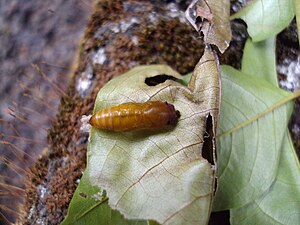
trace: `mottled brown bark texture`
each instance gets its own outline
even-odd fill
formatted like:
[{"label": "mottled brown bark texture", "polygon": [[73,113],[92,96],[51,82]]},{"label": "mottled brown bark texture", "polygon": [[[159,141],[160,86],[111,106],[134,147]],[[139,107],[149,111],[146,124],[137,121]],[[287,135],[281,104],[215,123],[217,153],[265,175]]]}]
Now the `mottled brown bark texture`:
[{"label": "mottled brown bark texture", "polygon": [[[129,0],[121,1],[99,0],[94,2],[93,13],[90,19],[79,47],[77,59],[66,93],[62,98],[58,113],[48,133],[48,146],[43,155],[37,161],[31,170],[32,174],[26,182],[26,190],[25,203],[22,207],[22,216],[19,221],[20,224],[33,224],[37,223],[52,224],[58,224],[64,219],[70,201],[86,165],[86,151],[88,135],[80,130],[80,116],[91,114],[96,96],[100,88],[111,79],[138,65],[151,64],[167,64],[182,74],[191,72],[201,56],[203,51],[203,43],[197,34],[184,18],[184,11],[188,1],[137,1]],[[240,21],[232,21],[233,37],[230,47],[223,55],[219,55],[221,63],[230,65],[240,69],[240,61],[245,40],[248,36],[245,24]],[[228,220],[228,214],[224,213],[225,217]],[[237,0],[231,2],[238,4]]]}]

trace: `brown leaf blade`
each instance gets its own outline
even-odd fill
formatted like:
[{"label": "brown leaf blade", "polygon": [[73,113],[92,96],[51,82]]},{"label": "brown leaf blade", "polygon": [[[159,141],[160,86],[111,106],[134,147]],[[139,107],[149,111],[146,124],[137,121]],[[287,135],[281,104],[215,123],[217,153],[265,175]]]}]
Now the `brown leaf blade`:
[{"label": "brown leaf blade", "polygon": [[219,49],[222,54],[228,47],[232,37],[230,26],[230,0],[194,0],[189,6],[186,12],[186,17],[188,20],[198,32],[202,32],[204,36],[204,42],[207,44],[211,44],[216,45]]},{"label": "brown leaf blade", "polygon": [[[163,73],[181,79],[180,75],[168,67],[163,65],[137,67],[132,70],[108,83],[98,94],[95,110],[130,101],[141,102],[160,100],[173,104],[181,114],[178,124],[172,129],[163,129],[159,131],[141,131],[121,133],[92,129],[89,146],[89,175],[91,184],[105,189],[109,198],[109,205],[123,214],[126,218],[133,219],[155,220],[161,224],[207,224],[210,216],[215,182],[215,159],[212,164],[202,156],[203,143],[207,137],[206,127],[207,119],[211,114],[213,121],[213,130],[215,130],[218,113],[220,88],[219,83],[219,70],[214,53],[210,49],[206,49],[204,55],[195,70],[188,88],[173,80],[168,80],[155,86],[147,86],[144,82],[146,78],[153,77]],[[215,148],[213,144],[209,149],[214,156]]]}]

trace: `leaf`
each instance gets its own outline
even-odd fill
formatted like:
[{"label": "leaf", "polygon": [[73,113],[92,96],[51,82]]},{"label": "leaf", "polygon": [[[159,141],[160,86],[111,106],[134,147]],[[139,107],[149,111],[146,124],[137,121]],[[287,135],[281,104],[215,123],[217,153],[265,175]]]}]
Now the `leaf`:
[{"label": "leaf", "polygon": [[276,69],[275,46],[275,36],[268,39],[260,42],[254,42],[249,38],[246,42],[244,49],[244,52],[242,60],[242,67],[241,72],[242,72],[253,77],[262,78],[266,80],[276,86],[278,85],[277,74]]},{"label": "leaf", "polygon": [[102,225],[116,225],[114,224],[123,225],[147,225],[147,221],[139,221],[125,220],[123,216],[118,212],[111,209],[108,204],[108,199],[105,195],[105,192],[103,192],[97,187],[92,187],[89,181],[88,174],[88,168],[87,168],[80,181],[79,185],[76,190],[74,194],[71,202],[68,209],[68,213],[65,219],[60,225],[79,225],[83,224],[88,225],[93,225],[97,224]]},{"label": "leaf", "polygon": [[[263,194],[271,185],[276,178],[280,154],[282,141],[292,108],[292,102],[280,108],[279,106],[289,101],[293,96],[289,93],[277,88],[277,74],[275,68],[275,46],[274,37],[263,42],[254,43],[249,39],[246,43],[242,63],[242,73],[230,67],[222,66],[223,72],[222,82],[223,84],[223,91],[222,95],[224,99],[222,106],[220,121],[220,126],[223,130],[218,141],[220,145],[220,156],[224,161],[219,161],[219,182],[220,192],[217,191],[215,202],[215,209],[227,209],[239,207],[255,199]],[[229,173],[234,170],[235,176]],[[270,81],[273,85],[265,81]]]},{"label": "leaf", "polygon": [[[109,82],[98,94],[96,102],[95,111],[102,108],[120,104],[124,102],[145,102],[151,100],[165,101],[174,104],[175,108],[181,112],[181,116],[177,126],[170,130],[118,133],[95,129],[92,129],[89,145],[89,175],[91,184],[105,189],[109,198],[109,205],[124,214],[126,218],[154,220],[162,224],[207,224],[210,214],[214,185],[215,167],[202,157],[201,153],[206,132],[205,128],[208,115],[212,115],[212,124],[214,130],[217,118],[219,101],[219,84],[218,67],[215,56],[210,50],[206,49],[205,53],[196,67],[193,77],[188,88],[172,80],[168,80],[155,86],[148,86],[144,83],[145,78],[163,74],[171,75],[180,79],[180,75],[166,66],[145,66],[137,67]],[[214,146],[210,150],[214,152]]]},{"label": "leaf", "polygon": [[230,0],[193,0],[186,11],[186,17],[193,26],[197,31],[202,31],[204,35],[204,42],[207,44],[211,44],[216,45],[219,49],[222,54],[228,47],[232,37],[229,18],[230,12]]},{"label": "leaf", "polygon": [[[280,149],[281,152],[279,161],[278,170],[275,181],[269,189],[255,200],[239,208],[234,208],[230,210],[231,217],[230,218],[232,225],[265,224],[299,224],[300,218],[300,184],[299,180],[300,170],[299,163],[292,144],[288,129],[282,126],[281,130],[285,130],[284,137]],[[269,38],[271,39],[260,43],[254,43],[248,40],[245,46],[242,67],[242,71],[247,72],[252,78],[259,79],[258,75],[271,83],[276,87],[278,87],[277,76],[275,69],[275,47],[274,38]],[[300,95],[300,93],[293,94],[289,95],[294,98]],[[264,173],[263,169],[260,173]]]},{"label": "leaf", "polygon": [[279,163],[281,148],[289,118],[292,111],[292,103],[287,101],[292,99],[293,95],[274,86],[264,80],[257,77],[248,76],[228,66],[222,66],[222,110],[220,116],[220,123],[217,142],[219,147],[218,152],[219,161],[218,166],[219,189],[217,190],[214,202],[214,209],[217,210],[237,208],[257,199],[268,190],[275,180]]},{"label": "leaf", "polygon": [[294,0],[255,0],[231,17],[232,19],[239,18],[243,19],[246,23],[248,27],[248,32],[254,42],[256,42],[264,40],[279,33],[281,31],[288,26],[288,25],[292,20],[294,16]]},{"label": "leaf", "polygon": [[298,36],[298,40],[300,46],[300,33],[299,35],[300,27],[300,0],[294,0],[294,4],[296,17],[297,24]]},{"label": "leaf", "polygon": [[293,145],[287,130],[286,129],[283,145],[281,146],[283,151],[281,156],[277,178],[275,182],[265,194],[251,203],[241,208],[231,210],[231,224],[234,225],[236,224],[241,225],[255,224],[290,225],[298,225],[300,221],[300,167],[299,162],[294,150]]}]

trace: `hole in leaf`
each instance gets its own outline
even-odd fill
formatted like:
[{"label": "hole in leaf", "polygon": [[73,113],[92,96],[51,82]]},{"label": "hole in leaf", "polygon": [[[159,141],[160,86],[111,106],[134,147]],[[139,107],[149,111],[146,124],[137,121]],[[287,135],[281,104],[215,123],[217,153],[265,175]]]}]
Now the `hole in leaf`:
[{"label": "hole in leaf", "polygon": [[203,24],[203,20],[202,17],[198,16],[197,16],[195,20],[195,24],[196,24],[199,30],[201,29]]},{"label": "hole in leaf", "polygon": [[80,196],[83,198],[87,198],[87,196],[84,192],[80,192],[79,195]]},{"label": "hole in leaf", "polygon": [[210,164],[214,165],[213,152],[213,137],[214,137],[212,121],[212,116],[209,114],[206,120],[206,131],[203,136],[204,142],[202,150],[202,155]]},{"label": "hole in leaf", "polygon": [[230,225],[230,223],[229,216],[230,218],[229,210],[225,210],[227,211],[212,212],[210,217],[209,224],[210,225]]},{"label": "hole in leaf", "polygon": [[155,86],[161,83],[163,83],[167,80],[171,80],[178,81],[178,79],[172,76],[164,74],[160,74],[162,75],[158,75],[151,77],[149,77],[145,79],[145,83],[149,86]]}]

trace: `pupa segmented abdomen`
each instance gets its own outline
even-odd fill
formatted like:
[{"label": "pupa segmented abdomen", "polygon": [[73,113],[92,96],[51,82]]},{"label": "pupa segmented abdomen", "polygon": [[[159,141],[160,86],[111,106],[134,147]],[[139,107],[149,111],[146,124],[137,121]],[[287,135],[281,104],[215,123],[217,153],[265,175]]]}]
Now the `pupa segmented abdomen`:
[{"label": "pupa segmented abdomen", "polygon": [[92,126],[102,129],[117,131],[132,131],[144,129],[158,129],[163,128],[169,125],[175,125],[177,122],[180,115],[179,111],[174,109],[176,108],[173,105],[166,102],[156,101],[151,101],[143,103],[124,103],[110,108],[106,108],[99,111],[94,114],[89,121]]}]

